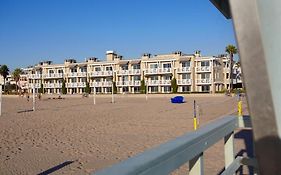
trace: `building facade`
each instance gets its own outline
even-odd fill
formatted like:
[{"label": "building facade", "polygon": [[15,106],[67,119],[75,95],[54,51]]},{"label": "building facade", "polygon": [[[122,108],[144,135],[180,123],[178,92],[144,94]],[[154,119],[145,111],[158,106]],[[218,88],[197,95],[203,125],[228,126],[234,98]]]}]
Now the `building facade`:
[{"label": "building facade", "polygon": [[193,54],[185,54],[179,51],[168,54],[150,55],[152,54],[143,54],[139,59],[126,59],[112,51],[106,51],[106,61],[101,61],[93,57],[88,59],[84,62],[77,63],[75,59],[66,59],[63,64],[54,64],[50,61],[41,62],[35,66],[24,69],[28,83],[27,87],[30,94],[34,88],[36,92],[40,92],[39,89],[43,89],[44,93],[53,94],[61,94],[64,85],[68,94],[79,94],[84,93],[87,85],[88,84],[92,92],[101,93],[112,93],[113,88],[117,88],[117,93],[142,93],[141,85],[144,84],[149,93],[168,93],[172,92],[172,80],[175,79],[178,87],[177,92],[183,93],[200,92],[213,93],[229,89],[230,85],[230,73],[229,58],[225,55],[207,57],[201,56],[200,51],[197,51]]}]

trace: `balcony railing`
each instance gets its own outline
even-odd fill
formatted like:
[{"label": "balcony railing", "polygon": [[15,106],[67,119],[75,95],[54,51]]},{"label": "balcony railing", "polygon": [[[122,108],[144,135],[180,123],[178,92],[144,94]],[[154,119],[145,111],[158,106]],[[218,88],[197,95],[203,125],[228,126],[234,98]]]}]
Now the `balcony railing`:
[{"label": "balcony railing", "polygon": [[177,84],[180,85],[191,85],[192,83],[192,79],[183,79],[181,80],[177,80]]},{"label": "balcony railing", "polygon": [[33,88],[34,85],[35,87],[36,88],[41,88],[41,84],[39,83],[34,83],[36,84],[29,83],[28,86],[28,88]]},{"label": "balcony railing", "polygon": [[141,84],[142,83],[138,80],[134,81],[118,81],[116,82],[116,86],[140,86]]},{"label": "balcony railing", "polygon": [[63,78],[63,73],[54,73],[52,74],[43,74],[43,78]]},{"label": "balcony railing", "polygon": [[117,71],[117,75],[140,75],[141,74],[141,70],[139,69],[132,69],[128,70],[119,70]]},{"label": "balcony railing", "polygon": [[87,75],[87,73],[85,72],[70,72],[72,73],[68,73],[67,76],[70,77],[86,77]]},{"label": "balcony railing", "polygon": [[94,71],[96,72],[91,72],[89,75],[92,77],[96,77],[109,76],[113,76],[113,71]]},{"label": "balcony railing", "polygon": [[210,72],[211,70],[210,66],[203,66],[201,67],[196,67],[196,71],[199,72]]},{"label": "balcony railing", "polygon": [[145,74],[161,74],[172,73],[172,68],[153,68],[151,69],[147,69],[145,70]]},{"label": "balcony railing", "polygon": [[71,83],[67,83],[66,86],[66,87],[71,88],[85,87],[86,87],[86,82],[75,82]]},{"label": "balcony railing", "polygon": [[248,127],[247,128],[251,127],[250,117],[246,116],[242,117],[232,116],[227,116],[216,120],[195,131],[187,133],[187,134],[148,150],[133,157],[100,171],[91,173],[91,175],[112,175],[119,174],[126,175],[141,174],[145,175],[162,174],[169,174],[184,164],[189,162],[189,174],[195,175],[200,174],[204,174],[204,165],[203,160],[204,152],[209,148],[223,139],[224,141],[224,149],[220,151],[225,153],[224,157],[225,161],[225,167],[221,167],[223,170],[222,175],[234,174],[242,165],[253,166],[249,163],[256,160],[252,158],[244,157],[239,156],[235,158],[234,151],[234,130]]},{"label": "balcony railing", "polygon": [[112,82],[110,81],[101,81],[99,82],[94,82],[90,83],[90,87],[112,87]]},{"label": "balcony railing", "polygon": [[182,73],[191,72],[191,67],[180,67],[182,68],[178,68],[178,73]]},{"label": "balcony railing", "polygon": [[61,88],[62,87],[62,83],[45,83],[44,86],[44,88]]},{"label": "balcony railing", "polygon": [[159,84],[162,85],[171,85],[171,80],[160,80]]},{"label": "balcony railing", "polygon": [[32,79],[41,79],[42,74],[29,74],[28,73],[27,78]]},{"label": "balcony railing", "polygon": [[211,84],[211,79],[198,79],[197,82],[197,84]]}]

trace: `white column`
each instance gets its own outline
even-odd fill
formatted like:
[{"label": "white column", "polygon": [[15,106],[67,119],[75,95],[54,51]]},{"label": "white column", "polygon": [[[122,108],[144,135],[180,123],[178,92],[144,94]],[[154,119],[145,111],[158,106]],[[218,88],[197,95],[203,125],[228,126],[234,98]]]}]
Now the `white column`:
[{"label": "white column", "polygon": [[94,104],[96,104],[96,88],[94,84],[94,92],[93,96]]},{"label": "white column", "polygon": [[33,111],[35,111],[35,84],[33,84]]}]

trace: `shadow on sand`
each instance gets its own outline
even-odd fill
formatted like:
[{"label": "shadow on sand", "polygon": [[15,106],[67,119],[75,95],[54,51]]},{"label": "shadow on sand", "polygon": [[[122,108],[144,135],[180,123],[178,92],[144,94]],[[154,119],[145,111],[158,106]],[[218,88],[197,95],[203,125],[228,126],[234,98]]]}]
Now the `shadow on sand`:
[{"label": "shadow on sand", "polygon": [[68,165],[73,163],[75,161],[66,161],[60,164],[45,171],[38,174],[36,175],[48,175],[54,172],[59,170],[60,169]]},{"label": "shadow on sand", "polygon": [[19,113],[32,112],[33,112],[33,109],[26,109],[28,110],[23,110],[16,112]]}]

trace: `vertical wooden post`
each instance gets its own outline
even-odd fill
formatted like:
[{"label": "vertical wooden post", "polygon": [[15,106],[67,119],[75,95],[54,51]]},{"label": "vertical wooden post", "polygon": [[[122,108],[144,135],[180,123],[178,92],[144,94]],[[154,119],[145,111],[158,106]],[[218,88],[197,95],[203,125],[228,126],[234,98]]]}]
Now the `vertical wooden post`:
[{"label": "vertical wooden post", "polygon": [[33,111],[35,111],[35,84],[33,84]]},{"label": "vertical wooden post", "polygon": [[94,85],[94,92],[93,96],[94,104],[96,104],[96,91],[95,82]]},{"label": "vertical wooden post", "polygon": [[146,81],[146,100],[148,100],[148,81]]},{"label": "vertical wooden post", "polygon": [[225,170],[234,160],[234,132],[231,132],[230,134],[224,137],[224,145],[225,161]]},{"label": "vertical wooden post", "polygon": [[197,156],[191,160],[189,162],[189,175],[204,175],[204,170],[203,157],[203,153],[201,153],[201,154]]}]

